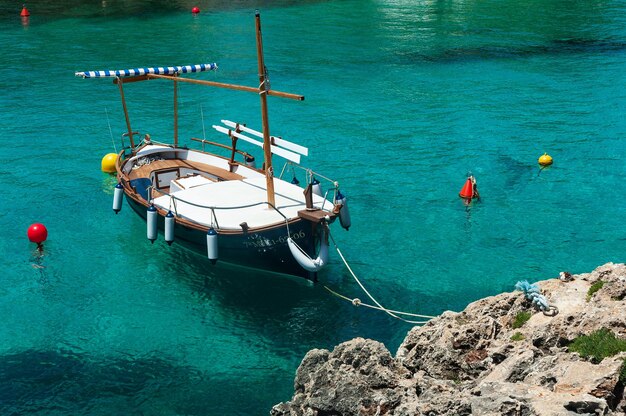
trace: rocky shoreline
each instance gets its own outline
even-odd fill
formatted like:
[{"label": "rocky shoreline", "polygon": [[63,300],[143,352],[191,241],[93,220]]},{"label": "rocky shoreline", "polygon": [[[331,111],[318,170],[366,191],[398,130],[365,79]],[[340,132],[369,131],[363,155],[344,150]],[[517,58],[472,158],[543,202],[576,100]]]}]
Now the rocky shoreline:
[{"label": "rocky shoreline", "polygon": [[626,348],[602,359],[583,358],[584,353],[573,352],[572,342],[579,337],[599,331],[610,331],[618,340],[626,338],[626,265],[608,263],[587,274],[574,275],[562,274],[560,278],[539,282],[538,286],[550,304],[558,308],[558,314],[549,316],[535,309],[530,301],[519,291],[497,295],[473,302],[463,311],[458,313],[447,311],[424,326],[411,329],[394,357],[380,342],[359,338],[338,345],[333,351],[314,349],[307,353],[297,371],[292,400],[273,406],[271,416],[390,415],[508,415],[514,416],[547,415],[626,415],[626,398],[623,393],[626,379]]}]

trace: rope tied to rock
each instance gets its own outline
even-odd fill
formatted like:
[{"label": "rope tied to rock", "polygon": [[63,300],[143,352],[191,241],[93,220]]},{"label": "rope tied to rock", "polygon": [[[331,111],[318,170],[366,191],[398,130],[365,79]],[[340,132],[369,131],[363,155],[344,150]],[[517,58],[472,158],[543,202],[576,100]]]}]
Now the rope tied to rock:
[{"label": "rope tied to rock", "polygon": [[530,300],[532,304],[535,308],[541,311],[547,316],[554,316],[558,313],[558,309],[556,306],[550,305],[547,299],[540,291],[539,287],[535,284],[531,284],[527,281],[518,281],[515,286],[516,289],[523,292],[527,300]]}]

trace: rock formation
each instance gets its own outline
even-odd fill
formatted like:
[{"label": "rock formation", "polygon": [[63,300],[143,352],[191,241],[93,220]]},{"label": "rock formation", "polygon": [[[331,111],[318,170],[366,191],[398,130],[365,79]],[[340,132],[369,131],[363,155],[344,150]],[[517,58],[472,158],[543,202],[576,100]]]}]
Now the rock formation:
[{"label": "rock formation", "polygon": [[[604,328],[611,330],[618,338],[626,338],[626,265],[609,263],[588,274],[572,275],[562,273],[560,278],[540,282],[539,287],[551,305],[558,307],[558,314],[550,317],[535,309],[520,291],[506,293],[476,301],[459,313],[448,311],[421,327],[415,327],[410,331],[394,357],[380,342],[358,338],[341,344],[331,351],[315,349],[307,353],[296,373],[294,395],[291,401],[278,404],[271,411],[271,416],[390,415],[498,415],[524,416],[537,415],[626,415],[626,399],[624,395],[624,380],[626,376],[626,352],[621,352],[596,363],[568,350],[568,346],[576,338]],[[522,312],[532,312],[529,320],[520,326],[519,317]],[[595,293],[589,294],[590,286],[601,280],[605,285],[594,284]]]}]

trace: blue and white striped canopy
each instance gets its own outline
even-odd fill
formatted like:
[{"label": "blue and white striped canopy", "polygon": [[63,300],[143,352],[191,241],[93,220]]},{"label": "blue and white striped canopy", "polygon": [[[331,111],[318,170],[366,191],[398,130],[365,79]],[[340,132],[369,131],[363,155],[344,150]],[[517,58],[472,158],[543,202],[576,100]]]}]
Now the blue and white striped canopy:
[{"label": "blue and white striped canopy", "polygon": [[92,71],[76,72],[75,75],[85,78],[100,77],[120,77],[139,76],[149,74],[172,75],[176,73],[188,73],[199,72],[217,69],[217,63],[210,63],[208,64],[188,65],[184,66],[164,67],[137,68],[122,70],[114,70]]}]

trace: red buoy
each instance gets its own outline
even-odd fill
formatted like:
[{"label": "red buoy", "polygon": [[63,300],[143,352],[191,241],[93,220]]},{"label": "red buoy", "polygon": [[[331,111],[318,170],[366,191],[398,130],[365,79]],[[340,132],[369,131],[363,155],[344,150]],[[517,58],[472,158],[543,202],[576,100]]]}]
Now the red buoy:
[{"label": "red buoy", "polygon": [[38,244],[39,245],[44,242],[47,238],[48,233],[46,228],[43,224],[39,223],[34,223],[28,228],[27,235],[30,241]]},{"label": "red buoy", "polygon": [[474,198],[478,198],[479,196],[476,185],[476,181],[473,176],[469,176],[466,181],[459,194],[460,197],[466,199],[470,200]]},{"label": "red buoy", "polygon": [[24,4],[23,7],[23,8],[20,14],[21,17],[26,17],[30,16],[30,14],[28,10]]},{"label": "red buoy", "polygon": [[191,11],[192,11],[193,14],[197,14],[200,13],[200,9],[196,6],[194,6]]}]

